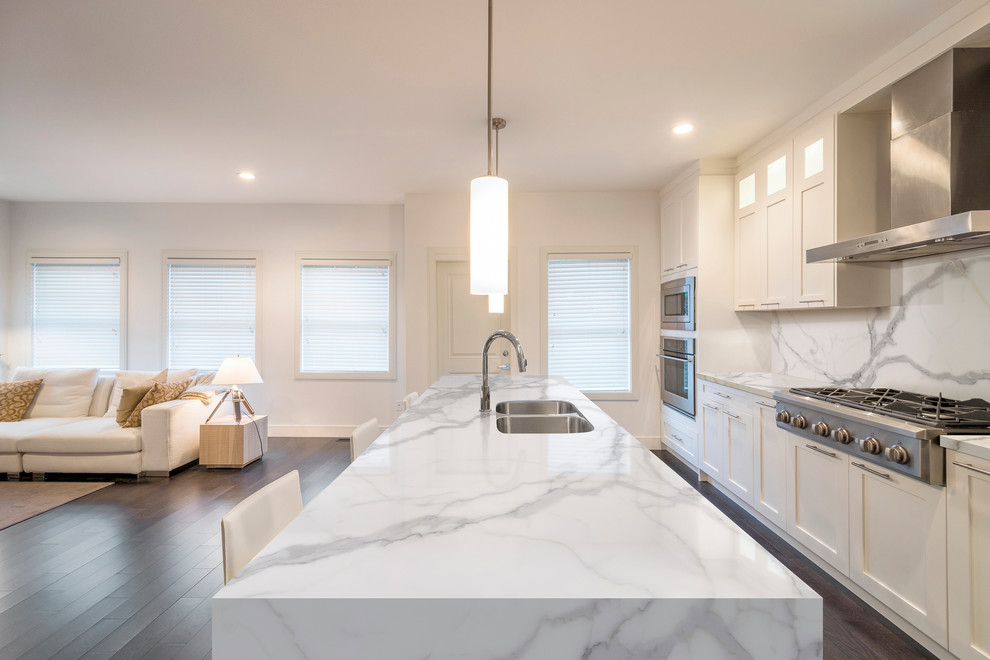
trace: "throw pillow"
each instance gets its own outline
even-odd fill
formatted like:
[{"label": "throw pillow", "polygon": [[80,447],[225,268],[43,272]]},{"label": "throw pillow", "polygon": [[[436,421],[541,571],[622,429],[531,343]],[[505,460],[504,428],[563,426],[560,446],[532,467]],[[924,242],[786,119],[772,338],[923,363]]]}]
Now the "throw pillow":
[{"label": "throw pillow", "polygon": [[145,408],[172,400],[177,399],[187,387],[191,384],[192,380],[181,381],[183,382],[171,383],[155,383],[144,397],[133,410],[130,416],[122,426],[126,428],[141,426],[141,413]]},{"label": "throw pillow", "polygon": [[[150,371],[120,371],[116,373],[116,377],[108,408],[103,417],[117,417],[123,391],[128,388],[143,384],[149,381],[160,382],[165,382],[168,370],[165,369],[160,372]],[[140,397],[135,403],[140,400]]]},{"label": "throw pillow", "polygon": [[157,381],[150,379],[142,383],[123,390],[119,404],[115,414],[117,423],[123,426],[130,416],[133,411],[157,382]]},{"label": "throw pillow", "polygon": [[198,376],[194,379],[193,386],[207,385],[212,384],[213,379],[216,375],[216,372],[208,372]]},{"label": "throw pillow", "polygon": [[25,412],[35,397],[43,381],[41,378],[32,380],[0,383],[0,422],[15,422],[21,420]]},{"label": "throw pillow", "polygon": [[190,369],[169,371],[165,382],[170,383],[174,383],[194,379],[196,375],[197,370],[195,367]]},{"label": "throw pillow", "polygon": [[57,417],[83,417],[88,415],[98,376],[99,369],[37,368],[18,367],[13,374],[12,381],[22,381],[44,379],[42,384],[24,416],[26,418]]}]

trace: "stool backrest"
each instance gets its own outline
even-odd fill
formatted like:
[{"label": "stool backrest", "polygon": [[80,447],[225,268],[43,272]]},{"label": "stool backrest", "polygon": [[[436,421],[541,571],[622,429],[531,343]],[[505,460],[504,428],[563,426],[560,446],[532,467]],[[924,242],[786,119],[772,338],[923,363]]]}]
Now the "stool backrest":
[{"label": "stool backrest", "polygon": [[351,457],[352,462],[366,450],[374,441],[379,436],[378,419],[372,418],[357,427],[350,437]]},{"label": "stool backrest", "polygon": [[413,403],[419,398],[419,393],[414,391],[415,392],[411,392],[404,397],[403,402],[404,410],[408,410]]},{"label": "stool backrest", "polygon": [[303,510],[299,472],[294,470],[255,492],[232,508],[221,520],[221,530],[225,584],[237,574],[283,529]]}]

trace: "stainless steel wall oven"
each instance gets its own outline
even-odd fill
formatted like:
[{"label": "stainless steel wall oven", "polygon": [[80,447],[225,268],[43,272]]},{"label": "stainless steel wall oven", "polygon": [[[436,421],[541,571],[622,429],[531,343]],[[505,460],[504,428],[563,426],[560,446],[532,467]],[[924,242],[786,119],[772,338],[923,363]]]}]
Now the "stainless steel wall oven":
[{"label": "stainless steel wall oven", "polygon": [[661,362],[661,398],[664,404],[690,417],[695,418],[695,340],[691,338],[662,337],[661,351],[658,355]]}]

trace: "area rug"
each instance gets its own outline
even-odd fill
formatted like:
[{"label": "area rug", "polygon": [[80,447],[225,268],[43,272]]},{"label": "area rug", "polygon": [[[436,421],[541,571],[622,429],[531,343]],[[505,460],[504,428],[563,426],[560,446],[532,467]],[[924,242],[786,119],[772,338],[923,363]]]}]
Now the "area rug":
[{"label": "area rug", "polygon": [[111,482],[0,482],[0,530],[111,485]]}]

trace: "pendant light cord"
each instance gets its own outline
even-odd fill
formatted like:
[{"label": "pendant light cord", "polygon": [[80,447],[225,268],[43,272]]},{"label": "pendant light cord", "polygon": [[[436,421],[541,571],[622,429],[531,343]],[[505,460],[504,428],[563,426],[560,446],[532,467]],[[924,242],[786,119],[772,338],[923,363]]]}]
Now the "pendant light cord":
[{"label": "pendant light cord", "polygon": [[493,155],[492,132],[493,127],[492,122],[492,69],[493,47],[493,0],[488,0],[488,77],[487,100],[487,110],[488,158],[488,175],[493,176]]}]

